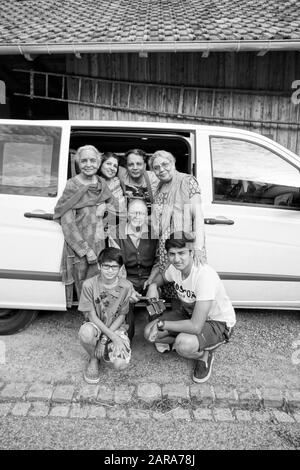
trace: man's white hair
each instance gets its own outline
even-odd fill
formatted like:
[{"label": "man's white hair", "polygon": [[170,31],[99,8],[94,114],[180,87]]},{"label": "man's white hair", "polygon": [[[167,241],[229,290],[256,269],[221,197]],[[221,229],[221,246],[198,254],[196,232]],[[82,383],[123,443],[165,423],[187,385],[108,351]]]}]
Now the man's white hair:
[{"label": "man's white hair", "polygon": [[142,205],[145,210],[145,213],[148,213],[147,205],[145,201],[143,199],[137,198],[135,199],[131,199],[128,204],[128,212],[132,207],[133,206],[137,204],[141,206]]}]

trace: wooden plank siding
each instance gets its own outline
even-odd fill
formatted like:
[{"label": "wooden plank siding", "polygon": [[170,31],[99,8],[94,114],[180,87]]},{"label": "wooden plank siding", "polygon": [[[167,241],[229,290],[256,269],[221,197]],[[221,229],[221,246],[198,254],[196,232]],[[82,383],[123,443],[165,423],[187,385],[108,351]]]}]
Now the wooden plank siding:
[{"label": "wooden plank siding", "polygon": [[[81,98],[99,105],[106,105],[108,109],[77,104],[69,104],[69,119],[125,120],[198,123],[204,122],[201,118],[208,117],[207,123],[243,128],[267,135],[296,153],[300,155],[300,104],[296,105],[291,102],[292,89],[291,85],[294,80],[300,80],[300,52],[270,52],[261,57],[254,53],[212,53],[205,59],[200,53],[149,53],[147,58],[142,58],[137,54],[87,54],[78,59],[72,56],[67,56],[66,73],[104,79],[109,82],[100,82],[97,91],[92,83],[82,80],[81,87]],[[68,99],[78,99],[78,83],[72,79],[68,79]],[[113,83],[113,81],[138,82],[137,84]],[[268,123],[266,121],[280,121],[280,124]],[[137,110],[136,112],[128,112],[127,107]],[[170,85],[187,88],[171,88]],[[168,113],[173,116],[159,114],[154,113]],[[154,83],[158,86],[148,86]],[[284,125],[290,122],[294,125]]]}]

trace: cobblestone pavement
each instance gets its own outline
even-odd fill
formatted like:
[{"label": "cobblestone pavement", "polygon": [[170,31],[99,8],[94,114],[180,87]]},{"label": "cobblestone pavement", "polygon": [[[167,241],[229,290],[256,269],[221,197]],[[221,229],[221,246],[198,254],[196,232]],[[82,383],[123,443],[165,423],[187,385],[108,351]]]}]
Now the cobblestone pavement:
[{"label": "cobblestone pavement", "polygon": [[77,387],[69,384],[29,383],[0,383],[0,416],[20,416],[79,418],[123,420],[129,418],[136,420],[154,419],[159,420],[166,419],[192,421],[233,422],[249,422],[293,424],[300,424],[300,392],[296,390],[285,392],[275,389],[263,389],[243,390],[215,387],[205,384],[200,387],[198,385],[170,384],[161,385],[154,383],[145,383],[134,386],[120,386],[112,388],[100,385],[86,385],[82,387]]},{"label": "cobblestone pavement", "polygon": [[218,357],[210,381],[205,384],[194,384],[191,379],[192,363],[173,353],[161,355],[143,339],[143,330],[146,320],[143,315],[137,316],[131,367],[120,374],[108,367],[101,368],[101,385],[87,385],[83,380],[83,371],[87,359],[78,341],[77,334],[82,320],[80,315],[68,313],[44,314],[27,330],[19,334],[1,338],[6,344],[6,362],[0,366],[0,418],[29,417],[47,417],[52,423],[57,418],[64,418],[71,424],[76,419],[85,418],[90,423],[100,420],[110,420],[124,424],[133,420],[141,424],[151,420],[162,424],[170,421],[178,425],[194,426],[201,421],[205,427],[219,423],[237,428],[234,424],[260,426],[276,425],[291,426],[298,433],[300,413],[299,365],[292,363],[293,343],[299,331],[299,314],[275,313],[238,313],[238,325],[232,342],[217,351]]}]

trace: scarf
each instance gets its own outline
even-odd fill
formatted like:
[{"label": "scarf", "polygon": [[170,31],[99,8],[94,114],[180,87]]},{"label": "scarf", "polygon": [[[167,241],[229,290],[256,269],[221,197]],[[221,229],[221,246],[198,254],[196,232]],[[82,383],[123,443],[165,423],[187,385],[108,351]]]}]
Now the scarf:
[{"label": "scarf", "polygon": [[59,219],[67,212],[71,209],[80,209],[84,207],[99,205],[102,202],[111,202],[112,194],[106,182],[103,178],[98,176],[98,180],[96,184],[84,185],[81,184],[76,177],[72,178],[68,180],[64,192],[58,201],[54,210],[53,220]]}]

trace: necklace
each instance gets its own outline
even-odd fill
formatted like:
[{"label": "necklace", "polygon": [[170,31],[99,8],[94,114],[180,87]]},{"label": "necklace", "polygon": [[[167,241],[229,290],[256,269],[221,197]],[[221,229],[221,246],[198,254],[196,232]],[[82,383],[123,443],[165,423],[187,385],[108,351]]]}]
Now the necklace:
[{"label": "necklace", "polygon": [[169,181],[165,183],[161,186],[161,191],[164,192],[169,192],[170,187],[172,183],[172,180]]}]

